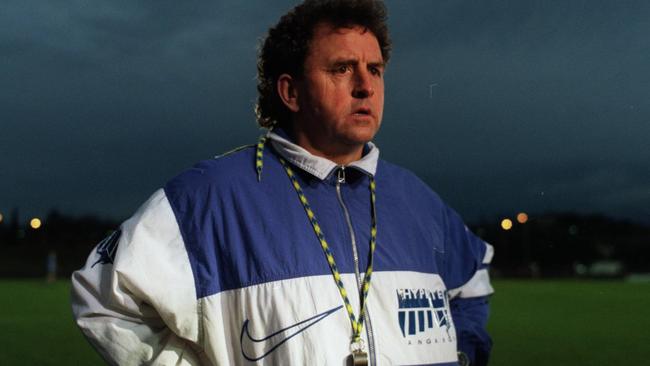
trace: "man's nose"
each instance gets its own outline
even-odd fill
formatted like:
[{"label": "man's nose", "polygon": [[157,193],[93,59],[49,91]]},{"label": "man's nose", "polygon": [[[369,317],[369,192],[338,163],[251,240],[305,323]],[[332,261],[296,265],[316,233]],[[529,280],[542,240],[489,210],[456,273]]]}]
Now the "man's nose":
[{"label": "man's nose", "polygon": [[352,97],[362,99],[371,97],[374,93],[374,89],[372,83],[371,76],[368,70],[361,69],[355,72],[354,79],[354,83]]}]

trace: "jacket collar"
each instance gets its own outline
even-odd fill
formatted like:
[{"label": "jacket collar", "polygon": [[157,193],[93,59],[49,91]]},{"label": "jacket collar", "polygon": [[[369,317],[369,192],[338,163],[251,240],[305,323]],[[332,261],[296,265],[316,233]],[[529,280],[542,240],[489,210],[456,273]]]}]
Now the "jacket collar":
[{"label": "jacket collar", "polygon": [[[341,166],[325,158],[313,155],[305,149],[292,142],[286,132],[281,129],[268,130],[266,137],[270,140],[273,147],[284,159],[303,170],[313,175],[323,181]],[[364,148],[364,154],[362,158],[345,166],[347,168],[354,168],[359,170],[370,176],[374,176],[376,171],[379,154],[379,150],[372,142],[368,142]]]}]

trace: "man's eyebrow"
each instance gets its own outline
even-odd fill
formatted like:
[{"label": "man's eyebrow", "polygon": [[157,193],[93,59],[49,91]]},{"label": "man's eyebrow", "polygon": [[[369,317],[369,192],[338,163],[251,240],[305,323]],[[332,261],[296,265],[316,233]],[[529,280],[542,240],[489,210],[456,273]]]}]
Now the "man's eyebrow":
[{"label": "man's eyebrow", "polygon": [[[331,61],[331,64],[336,66],[345,65],[356,65],[359,63],[358,59],[354,58],[338,58],[340,59],[335,59]],[[374,67],[379,67],[383,68],[385,66],[385,62],[381,61],[372,61],[367,63],[369,64],[367,65]]]},{"label": "man's eyebrow", "polygon": [[358,64],[358,60],[354,58],[335,58],[337,59],[333,59],[330,63],[333,65],[354,65]]}]

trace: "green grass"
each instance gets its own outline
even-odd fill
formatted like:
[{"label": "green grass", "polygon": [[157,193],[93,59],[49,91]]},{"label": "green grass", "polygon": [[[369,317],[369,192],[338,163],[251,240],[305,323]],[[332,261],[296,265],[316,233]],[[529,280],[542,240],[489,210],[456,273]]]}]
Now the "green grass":
[{"label": "green grass", "polygon": [[637,283],[586,281],[496,281],[494,285],[496,292],[491,301],[491,318],[488,326],[494,342],[491,366],[521,365],[555,366],[560,365],[650,365],[650,283]]},{"label": "green grass", "polygon": [[17,365],[103,365],[104,363],[82,336],[72,319],[69,297],[70,285],[69,281],[61,281],[51,284],[47,284],[43,281],[26,280],[22,281],[0,281],[0,365],[12,366]]},{"label": "green grass", "polygon": [[[493,282],[497,292],[491,301],[492,307],[489,329],[495,342],[491,366],[531,365],[545,366],[578,365],[646,365],[650,359],[650,283],[636,283],[585,281],[500,281]],[[0,365],[99,365],[104,364],[83,337],[73,322],[69,304],[69,282],[63,281],[48,285],[41,281],[26,281],[0,281]]]}]

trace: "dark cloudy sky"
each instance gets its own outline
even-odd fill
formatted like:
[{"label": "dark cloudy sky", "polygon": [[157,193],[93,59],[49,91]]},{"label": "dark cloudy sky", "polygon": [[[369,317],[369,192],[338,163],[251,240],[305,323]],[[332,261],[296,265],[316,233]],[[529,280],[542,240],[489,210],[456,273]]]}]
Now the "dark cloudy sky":
[{"label": "dark cloudy sky", "polygon": [[[383,127],[376,140],[384,158],[414,170],[469,221],[526,210],[535,214],[552,210],[587,212],[650,220],[650,2],[642,0],[504,1],[394,1],[387,1],[394,51],[386,76],[387,92]],[[131,214],[151,193],[173,175],[197,161],[256,140],[259,133],[251,110],[255,99],[255,69],[257,40],[295,2],[289,1],[200,1],[3,0],[0,6],[0,212],[5,214],[17,206],[25,218],[46,213],[51,208],[77,215],[88,213],[121,219]]]}]

